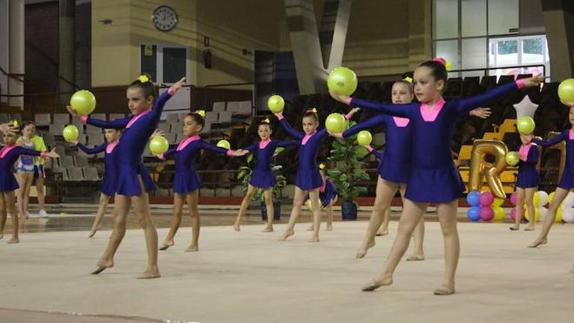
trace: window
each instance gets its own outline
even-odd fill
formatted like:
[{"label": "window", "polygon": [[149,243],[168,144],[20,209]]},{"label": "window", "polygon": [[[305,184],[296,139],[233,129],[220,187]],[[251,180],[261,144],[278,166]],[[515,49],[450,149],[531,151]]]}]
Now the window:
[{"label": "window", "polygon": [[[530,65],[544,65],[547,77],[549,73],[549,57],[547,47],[546,36],[530,36],[508,38],[495,38],[490,40],[489,49],[490,47],[489,58],[489,67],[498,67]],[[543,72],[543,67],[535,66],[523,68],[512,68],[496,70],[494,74],[498,75],[511,74],[537,74]]]}]

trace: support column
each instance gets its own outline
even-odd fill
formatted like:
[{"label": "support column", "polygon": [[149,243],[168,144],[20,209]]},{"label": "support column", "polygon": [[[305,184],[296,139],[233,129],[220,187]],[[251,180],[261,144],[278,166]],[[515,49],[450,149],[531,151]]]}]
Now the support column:
[{"label": "support column", "polygon": [[59,83],[60,99],[62,103],[68,103],[74,88],[70,83],[75,83],[75,50],[74,46],[75,42],[75,30],[74,26],[75,14],[75,0],[59,0]]},{"label": "support column", "polygon": [[542,4],[542,8],[544,17],[544,22],[548,44],[550,58],[551,72],[551,77],[553,81],[560,81],[566,78],[572,78],[574,75],[574,3],[570,0],[540,0]]},{"label": "support column", "polygon": [[[324,17],[321,30],[323,42],[320,41],[316,20],[313,0],[284,0],[287,17],[287,21],[295,63],[300,94],[310,94],[326,91],[325,79],[327,74],[326,65],[330,68],[341,65],[350,13],[350,4],[352,0],[329,0],[325,3],[326,9],[332,8],[324,13],[328,17]],[[328,57],[329,61],[324,64],[324,57]],[[328,44],[325,48],[322,52],[322,45]],[[334,19],[334,23],[329,21]],[[336,13],[333,12],[336,7]]]},{"label": "support column", "polygon": [[[9,59],[8,74],[24,75],[25,71],[25,36],[24,32],[25,28],[25,0],[13,0],[8,1],[9,23]],[[23,76],[17,76],[18,79],[12,78],[8,78],[8,87],[7,94],[14,95],[19,95],[24,94],[24,87]],[[8,105],[12,106],[19,107],[23,110],[24,106],[24,99],[21,95],[20,97],[10,97],[8,100]]]}]

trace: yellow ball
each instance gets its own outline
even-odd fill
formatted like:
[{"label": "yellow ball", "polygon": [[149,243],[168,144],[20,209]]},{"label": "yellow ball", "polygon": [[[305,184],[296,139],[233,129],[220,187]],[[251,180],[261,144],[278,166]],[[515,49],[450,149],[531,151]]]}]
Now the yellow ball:
[{"label": "yellow ball", "polygon": [[506,161],[509,166],[514,166],[518,164],[520,159],[518,152],[513,151],[506,154]]},{"label": "yellow ball", "polygon": [[77,141],[79,137],[79,132],[78,128],[74,125],[69,125],[63,128],[63,136],[65,140],[69,142],[73,141]]},{"label": "yellow ball", "polygon": [[570,78],[565,80],[561,82],[558,88],[558,95],[560,99],[561,102],[566,105],[570,105],[574,104],[574,78]]},{"label": "yellow ball", "polygon": [[532,117],[528,116],[521,116],[517,121],[517,128],[520,133],[526,135],[530,134],[534,131],[535,127],[535,123]]},{"label": "yellow ball", "polygon": [[360,131],[357,136],[357,142],[361,145],[370,145],[373,139],[371,134],[369,131],[363,130],[364,131]]},{"label": "yellow ball", "polygon": [[149,148],[151,152],[155,155],[160,155],[164,153],[168,150],[169,146],[169,142],[168,141],[164,136],[157,135],[152,137],[149,144]]},{"label": "yellow ball", "polygon": [[268,105],[269,110],[273,112],[274,113],[278,113],[283,111],[285,103],[284,99],[279,95],[274,95],[269,98],[267,103]]},{"label": "yellow ball", "polygon": [[329,74],[327,81],[327,85],[329,90],[336,93],[348,96],[352,94],[356,90],[358,83],[357,76],[351,69],[344,67],[337,67],[332,70]]},{"label": "yellow ball", "polygon": [[344,131],[347,125],[345,117],[341,114],[337,113],[331,113],[327,118],[325,122],[325,125],[328,131],[332,133],[340,133]]},{"label": "yellow ball", "polygon": [[[535,208],[535,222],[538,222],[540,219],[540,213],[539,209]],[[527,208],[525,208],[524,216],[526,219],[526,220],[530,221],[530,216]]]},{"label": "yellow ball", "polygon": [[85,90],[76,91],[72,96],[70,100],[70,105],[74,111],[81,115],[88,115],[93,112],[96,106],[96,100],[94,95],[89,91]]},{"label": "yellow ball", "polygon": [[228,142],[230,141],[224,140],[220,140],[219,142],[218,140],[217,146],[222,148],[227,149],[229,150],[231,147],[230,143]]}]

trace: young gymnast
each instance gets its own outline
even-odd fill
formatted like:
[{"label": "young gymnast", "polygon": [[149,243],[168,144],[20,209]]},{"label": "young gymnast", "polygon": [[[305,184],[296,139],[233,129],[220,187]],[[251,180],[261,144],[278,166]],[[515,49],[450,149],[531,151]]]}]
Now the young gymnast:
[{"label": "young gymnast", "polygon": [[[293,129],[280,112],[275,114],[279,120],[281,125],[286,132],[298,140],[299,150],[297,175],[295,181],[295,189],[293,201],[293,207],[291,212],[287,229],[280,240],[284,241],[294,234],[294,227],[299,216],[305,198],[305,194],[309,194],[311,205],[313,212],[313,234],[309,242],[319,242],[319,235],[321,215],[321,211],[319,195],[319,189],[322,185],[322,180],[317,163],[317,157],[320,144],[327,133],[326,128],[317,131],[319,124],[319,118],[315,109],[305,110],[302,119],[302,123],[303,133]],[[350,119],[349,114],[345,118]]]},{"label": "young gymnast", "polygon": [[535,226],[535,216],[534,195],[537,191],[539,180],[537,165],[540,154],[539,149],[536,144],[532,143],[533,135],[528,135],[520,134],[520,137],[522,144],[519,150],[520,160],[518,166],[518,175],[516,184],[517,202],[515,208],[515,225],[509,228],[513,231],[519,230],[520,223],[523,215],[523,206],[525,203],[530,217],[528,226],[524,231],[533,231]]},{"label": "young gymnast", "polygon": [[16,145],[18,135],[10,128],[2,127],[4,144],[0,149],[0,239],[2,239],[8,213],[12,219],[12,238],[7,242],[11,244],[19,243],[19,222],[15,207],[16,203],[15,192],[19,186],[12,172],[12,168],[17,159],[23,155],[30,156],[58,158],[60,156],[54,150],[47,152],[41,152],[28,148]]},{"label": "young gymnast", "polygon": [[[544,220],[542,229],[539,235],[528,247],[535,248],[548,242],[548,235],[556,217],[556,213],[563,201],[571,190],[574,189],[574,109],[570,108],[568,119],[571,125],[571,129],[564,130],[561,134],[554,137],[548,140],[543,140],[540,138],[533,139],[533,142],[544,147],[550,147],[562,141],[566,141],[566,161],[564,170],[557,188],[556,188],[554,197],[550,204],[547,214]],[[571,270],[574,274],[574,265]]]},{"label": "young gymnast", "polygon": [[[28,211],[29,207],[29,198],[30,190],[34,177],[34,172],[36,165],[36,161],[34,155],[21,155],[16,166],[16,172],[19,184],[19,187],[17,197],[18,207],[21,219],[28,219],[30,215]],[[35,134],[35,123],[29,121],[22,123],[21,128],[22,136],[18,138],[16,144],[23,147],[31,150],[35,150],[35,146],[32,140]]]},{"label": "young gymnast", "polygon": [[194,162],[203,149],[229,156],[243,156],[249,152],[242,150],[234,151],[215,146],[202,139],[199,135],[204,126],[204,111],[189,113],[183,120],[183,134],[186,138],[181,141],[176,148],[170,149],[162,155],[157,155],[161,159],[175,158],[175,171],[173,187],[174,195],[174,204],[172,221],[170,227],[169,233],[166,237],[160,250],[165,250],[174,245],[174,237],[181,223],[183,206],[186,201],[189,208],[192,224],[192,241],[185,251],[190,252],[198,251],[198,242],[200,231],[200,219],[198,209],[199,188],[201,187],[201,182],[199,177],[193,167]]},{"label": "young gymnast", "polygon": [[115,195],[117,174],[116,157],[117,147],[121,133],[119,129],[105,129],[104,134],[106,142],[98,146],[90,148],[76,141],[71,141],[71,143],[77,145],[78,148],[87,154],[97,154],[105,151],[104,167],[105,171],[103,177],[98,209],[88,237],[90,238],[94,236],[97,231],[101,228],[101,223],[105,214],[110,198]]},{"label": "young gymnast", "polygon": [[[332,231],[333,213],[333,207],[337,201],[338,197],[338,194],[335,186],[331,180],[327,178],[325,170],[325,164],[320,164],[319,167],[323,183],[319,190],[319,197],[321,204],[321,210],[325,211],[327,216],[326,223],[326,227],[325,231]],[[306,231],[314,231],[313,223]],[[313,212],[312,205],[308,204],[310,211]],[[308,202],[308,195],[307,198],[305,202]]]},{"label": "young gymnast", "polygon": [[271,139],[272,132],[269,119],[262,120],[258,127],[258,134],[260,141],[245,148],[248,151],[254,154],[255,160],[255,165],[253,168],[246,195],[243,199],[237,217],[233,225],[234,231],[240,231],[241,218],[244,217],[250,202],[259,188],[263,191],[267,214],[267,225],[262,232],[273,232],[274,210],[273,201],[273,188],[276,184],[276,179],[272,169],[272,160],[277,147],[285,147],[297,144],[297,141],[280,141]]},{"label": "young gymnast", "polygon": [[383,269],[371,283],[364,287],[362,291],[372,291],[382,286],[391,285],[393,274],[400,260],[408,247],[411,235],[430,203],[436,204],[445,246],[445,271],[443,281],[440,287],[434,290],[434,295],[449,295],[455,293],[455,274],[459,256],[459,239],[456,224],[458,198],[463,196],[464,186],[452,158],[450,143],[456,121],[460,117],[467,114],[473,109],[501,95],[526,86],[538,86],[544,79],[539,76],[519,80],[496,87],[482,95],[446,102],[442,96],[447,80],[447,72],[444,61],[431,60],[423,63],[417,67],[414,74],[415,94],[420,103],[394,105],[368,101],[331,93],[332,98],[349,105],[362,107],[393,115],[410,119],[413,124],[411,164],[404,201],[403,211],[399,223],[398,233]]},{"label": "young gymnast", "polygon": [[[148,261],[145,271],[138,278],[146,279],[159,278],[160,274],[157,262],[158,243],[156,229],[151,219],[149,208],[149,187],[143,183],[149,175],[141,163],[141,157],[146,146],[149,138],[158,125],[165,103],[180,89],[185,82],[185,77],[175,83],[166,91],[157,98],[156,88],[147,75],[142,75],[128,86],[126,93],[128,107],[132,115],[126,118],[109,121],[94,119],[90,117],[80,117],[85,123],[102,128],[124,129],[122,133],[122,138],[117,147],[117,172],[116,192],[114,204],[114,228],[106,249],[97,264],[97,268],[91,274],[98,274],[114,265],[113,258],[125,234],[127,217],[131,204],[145,233]],[[72,115],[77,116],[76,112],[69,108],[67,109]]]},{"label": "young gymnast", "polygon": [[[376,196],[369,224],[363,241],[356,254],[356,258],[363,258],[369,249],[375,245],[375,236],[380,226],[384,234],[387,229],[390,213],[390,207],[392,199],[399,190],[404,203],[404,196],[411,168],[412,157],[410,148],[413,144],[413,126],[408,118],[380,114],[348,129],[341,134],[333,134],[333,135],[346,138],[356,134],[362,130],[384,125],[386,130],[384,154],[378,156],[380,161],[378,169],[378,177],[376,191]],[[392,87],[391,98],[393,104],[410,104],[414,99],[414,91],[411,78],[407,76],[403,79],[395,82]],[[406,259],[410,261],[424,260],[423,244],[424,236],[424,219],[421,217],[414,231],[414,238],[415,246],[413,255]],[[470,111],[470,115],[486,118],[490,115],[490,109],[484,108],[478,108]]]}]

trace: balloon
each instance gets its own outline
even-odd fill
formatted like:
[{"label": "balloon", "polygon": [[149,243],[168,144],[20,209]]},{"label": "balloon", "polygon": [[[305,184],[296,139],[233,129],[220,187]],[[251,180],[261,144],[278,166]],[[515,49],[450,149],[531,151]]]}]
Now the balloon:
[{"label": "balloon", "polygon": [[[471,155],[471,159],[469,185],[469,191],[478,191],[482,187],[483,177],[485,177],[491,192],[496,196],[500,198],[506,198],[503,186],[499,176],[506,168],[505,156],[508,151],[506,146],[503,142],[496,140],[484,140],[480,139],[474,141]],[[487,155],[494,156],[495,160],[493,163],[487,163],[485,159]]]},{"label": "balloon", "polygon": [[[535,208],[535,215],[534,219],[536,223],[537,222],[540,220],[540,212],[538,208]],[[524,218],[530,222],[530,216],[528,210],[528,208],[525,208],[524,217]]]},{"label": "balloon", "polygon": [[532,117],[528,116],[521,116],[517,121],[517,128],[520,133],[526,135],[530,134],[534,131],[535,127],[535,123]]},{"label": "balloon", "polygon": [[538,208],[540,214],[540,218],[543,222],[545,218],[548,214],[548,209],[544,207],[539,207],[541,208]]},{"label": "balloon", "polygon": [[535,191],[533,198],[533,203],[536,208],[540,206],[540,198],[537,191],[536,193]]},{"label": "balloon", "polygon": [[69,125],[63,128],[63,136],[65,140],[69,142],[72,141],[77,141],[79,137],[79,132],[78,128],[74,125]]},{"label": "balloon", "polygon": [[519,156],[518,152],[513,151],[506,154],[506,162],[509,166],[513,166],[517,165],[520,160],[520,156]]},{"label": "balloon", "polygon": [[472,207],[478,207],[480,204],[480,193],[477,191],[470,191],[467,196],[467,200],[468,204]]},{"label": "balloon", "polygon": [[492,220],[494,216],[494,212],[492,208],[490,207],[481,207],[480,210],[480,219],[487,222]]},{"label": "balloon", "polygon": [[570,192],[566,195],[566,196],[562,203],[562,205],[566,207],[570,207],[574,206],[574,193]]},{"label": "balloon", "polygon": [[540,206],[544,206],[548,204],[549,200],[549,195],[547,192],[543,191],[538,191],[535,195],[535,196],[537,195],[539,200],[539,204]]},{"label": "balloon", "polygon": [[363,130],[364,131],[360,131],[357,136],[357,142],[361,145],[370,145],[372,141],[372,136],[370,132],[369,131]]},{"label": "balloon", "polygon": [[481,211],[480,207],[476,206],[468,209],[467,213],[468,219],[474,222],[480,220],[480,211]]},{"label": "balloon", "polygon": [[345,67],[337,67],[330,72],[327,81],[327,86],[329,90],[338,94],[349,96],[356,90],[358,83],[357,76],[352,70]]},{"label": "balloon", "polygon": [[341,114],[337,113],[331,113],[327,118],[325,122],[325,125],[328,131],[332,133],[340,133],[344,131],[346,127],[346,121],[345,117]]},{"label": "balloon", "polygon": [[229,142],[229,141],[222,139],[224,140],[219,140],[217,144],[217,146],[222,148],[227,149],[229,150],[231,147],[230,143]]},{"label": "balloon", "polygon": [[556,213],[554,222],[557,223],[561,223],[563,219],[563,207],[560,206],[557,210]]},{"label": "balloon", "polygon": [[494,206],[492,209],[494,214],[493,220],[496,222],[503,222],[506,216],[503,208],[498,206]]},{"label": "balloon", "polygon": [[574,79],[570,78],[565,80],[561,82],[558,88],[558,95],[560,99],[561,102],[566,105],[570,105],[574,104]]},{"label": "balloon", "polygon": [[71,108],[79,114],[84,116],[92,113],[95,108],[96,104],[96,100],[94,95],[90,91],[84,90],[79,90],[73,94],[70,100],[70,104]]},{"label": "balloon", "polygon": [[548,196],[548,202],[549,204],[552,203],[553,200],[555,195],[555,192],[551,192]]},{"label": "balloon", "polygon": [[495,198],[492,204],[493,207],[501,207],[504,203],[505,199],[501,198]]},{"label": "balloon", "polygon": [[156,135],[151,138],[149,145],[149,150],[155,155],[160,155],[164,153],[168,150],[169,146],[169,142],[168,141],[165,137],[160,135]]},{"label": "balloon", "polygon": [[480,206],[485,207],[490,207],[492,204],[494,200],[494,197],[492,193],[487,191],[480,193]]},{"label": "balloon", "polygon": [[306,203],[307,208],[312,212],[313,211],[312,204],[311,200],[309,198]]},{"label": "balloon", "polygon": [[568,223],[574,223],[574,208],[569,207],[565,207],[562,212],[562,220]]},{"label": "balloon", "polygon": [[270,111],[274,113],[278,113],[283,111],[285,103],[283,98],[279,95],[272,95],[268,100],[267,104]]},{"label": "balloon", "polygon": [[510,200],[513,206],[516,206],[517,200],[517,192],[513,192],[510,197]]},{"label": "balloon", "polygon": [[[512,208],[510,214],[510,218],[513,222],[515,221],[516,213],[516,208]],[[524,215],[524,208],[523,211],[522,209],[523,213],[522,214]]]}]

